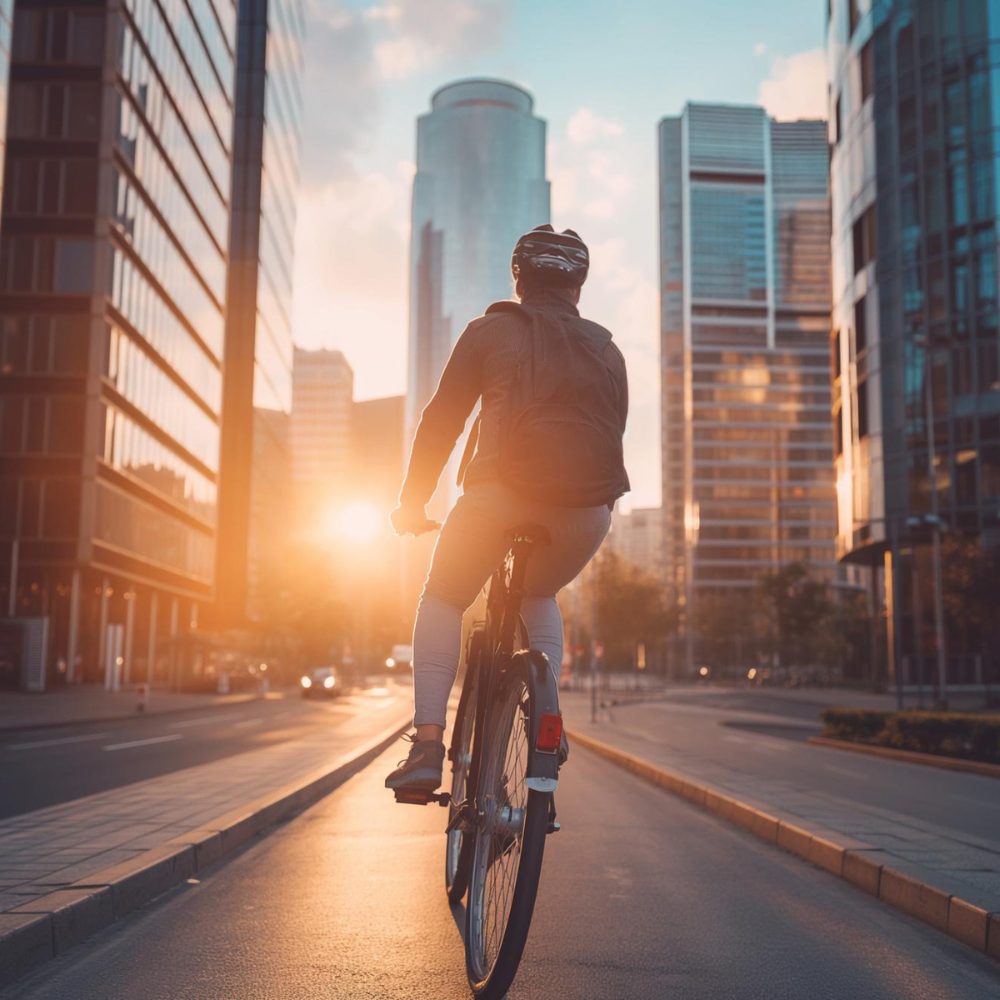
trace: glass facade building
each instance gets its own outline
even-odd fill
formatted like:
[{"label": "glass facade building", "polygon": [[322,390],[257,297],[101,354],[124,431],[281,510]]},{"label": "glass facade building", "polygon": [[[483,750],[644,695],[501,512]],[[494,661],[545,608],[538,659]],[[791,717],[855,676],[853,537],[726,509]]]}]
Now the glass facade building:
[{"label": "glass facade building", "polygon": [[691,104],[679,116],[666,118],[659,125],[661,277],[662,461],[665,572],[667,583],[693,622],[706,595],[721,598],[754,587],[761,574],[799,560],[832,583],[838,577],[834,555],[835,509],[828,358],[829,290],[829,235],[825,122],[815,121],[776,122],[759,107]]},{"label": "glass facade building", "polygon": [[[889,646],[903,680],[917,682],[944,638],[949,679],[981,683],[986,666],[1000,672],[1000,649],[985,649],[974,631],[955,622],[939,637],[932,610],[937,599],[932,554],[939,527],[954,551],[963,539],[981,553],[1000,545],[1000,342],[998,290],[998,230],[1000,207],[1000,4],[992,0],[942,0],[938,3],[834,0],[828,5],[827,58],[830,105],[833,277],[832,346],[838,506],[837,550],[843,559],[871,566],[884,580],[890,627]],[[945,574],[962,568],[947,563]]]},{"label": "glass facade building", "polygon": [[0,198],[2,198],[4,147],[6,135],[6,120],[8,97],[8,86],[10,62],[10,50],[12,34],[13,4],[15,0],[0,0]]},{"label": "glass facade building", "polygon": [[282,554],[284,540],[276,525],[287,524],[292,500],[290,486],[289,425],[292,402],[293,345],[291,324],[292,276],[301,136],[302,78],[305,23],[303,0],[241,0],[239,5],[225,352],[218,550],[217,609],[221,623],[239,623],[248,612],[255,615],[268,569]]},{"label": "glass facade building", "polygon": [[130,679],[169,674],[177,637],[194,623],[213,590],[235,77],[236,11],[234,0],[125,0],[116,4],[24,2],[15,4],[0,251],[0,561],[5,611],[49,618],[50,667],[75,679],[99,679],[110,664]]},{"label": "glass facade building", "polygon": [[424,405],[430,398],[456,339],[470,320],[482,314],[491,302],[511,297],[510,255],[517,238],[525,231],[550,220],[550,203],[545,158],[546,123],[533,114],[533,98],[523,89],[503,81],[471,79],[445,85],[432,96],[431,111],[417,119],[417,170],[413,185],[410,265],[410,317],[407,425],[409,439]]}]

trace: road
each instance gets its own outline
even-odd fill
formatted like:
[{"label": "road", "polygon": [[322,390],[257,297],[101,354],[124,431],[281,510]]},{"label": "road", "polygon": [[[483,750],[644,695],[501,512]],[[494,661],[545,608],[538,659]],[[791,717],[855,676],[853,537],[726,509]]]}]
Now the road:
[{"label": "road", "polygon": [[[510,1000],[550,997],[560,1000],[721,1000],[994,1000],[1000,990],[1000,966],[941,934],[894,911],[856,889],[577,749],[558,793],[562,832],[549,839],[541,890],[530,940]],[[395,805],[381,782],[402,751],[396,746],[331,796],[195,884],[182,887],[1,995],[6,1000],[57,1000],[90,997],[106,1000],[449,1000],[467,997],[457,911],[449,910],[442,891],[443,810]]]},{"label": "road", "polygon": [[296,693],[226,706],[216,706],[175,713],[112,721],[84,723],[0,734],[0,819],[300,737],[316,727],[328,727],[371,705],[372,698],[409,701],[410,688],[393,684],[385,688],[360,689],[330,700],[304,699]]}]

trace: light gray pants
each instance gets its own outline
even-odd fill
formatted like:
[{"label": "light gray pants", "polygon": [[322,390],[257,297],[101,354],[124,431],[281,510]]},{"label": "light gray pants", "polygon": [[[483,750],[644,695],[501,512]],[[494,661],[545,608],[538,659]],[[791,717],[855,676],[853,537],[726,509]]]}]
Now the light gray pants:
[{"label": "light gray pants", "polygon": [[563,623],[554,595],[575,578],[595,554],[611,526],[608,506],[589,508],[557,508],[524,500],[499,483],[472,485],[457,502],[442,527],[417,612],[413,638],[413,661],[415,696],[414,725],[445,725],[447,702],[456,675],[461,651],[461,626],[463,613],[472,603],[508,550],[510,529],[527,522],[544,526],[551,534],[552,544],[535,548],[527,568],[522,612],[532,647],[546,653],[557,672],[562,659]]}]

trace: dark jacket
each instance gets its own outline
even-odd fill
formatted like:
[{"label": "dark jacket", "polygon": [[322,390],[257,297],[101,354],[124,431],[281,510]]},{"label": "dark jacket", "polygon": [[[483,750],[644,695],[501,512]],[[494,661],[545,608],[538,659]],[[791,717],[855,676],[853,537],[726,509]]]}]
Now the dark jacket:
[{"label": "dark jacket", "polygon": [[[407,474],[400,495],[401,504],[423,506],[431,499],[440,475],[478,399],[482,398],[481,418],[475,454],[465,470],[464,485],[499,480],[500,425],[508,392],[516,372],[518,356],[525,346],[524,320],[511,310],[497,309],[472,321],[456,343],[435,393],[423,411],[413,442]],[[571,327],[580,335],[602,343],[609,334],[596,324],[581,318],[568,293],[554,288],[527,294],[523,305],[577,318]],[[610,341],[604,349],[604,358],[619,390],[621,428],[624,433],[628,407],[627,375],[623,355]]]}]

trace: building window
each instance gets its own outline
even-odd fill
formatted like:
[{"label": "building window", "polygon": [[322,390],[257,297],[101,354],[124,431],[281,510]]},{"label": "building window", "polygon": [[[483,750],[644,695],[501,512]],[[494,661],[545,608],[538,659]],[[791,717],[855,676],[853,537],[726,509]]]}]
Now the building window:
[{"label": "building window", "polygon": [[867,380],[859,382],[857,386],[857,406],[858,438],[860,440],[868,436],[869,432],[869,422],[868,401]]},{"label": "building window", "polygon": [[866,310],[865,305],[866,299],[863,295],[854,305],[855,337],[855,357],[859,356],[867,347],[867,331]]},{"label": "building window", "polygon": [[854,273],[856,274],[876,257],[876,226],[875,205],[870,205],[855,222],[853,226],[853,239]]},{"label": "building window", "polygon": [[849,37],[853,36],[861,18],[861,14],[859,0],[848,0],[848,9],[849,23],[848,25]]},{"label": "building window", "polygon": [[874,66],[873,43],[871,39],[861,49],[859,61],[860,65],[861,98],[862,104],[872,95],[874,88]]}]

